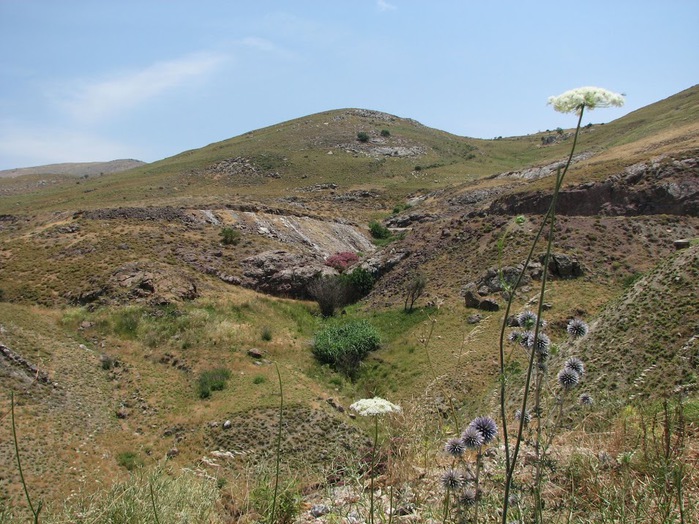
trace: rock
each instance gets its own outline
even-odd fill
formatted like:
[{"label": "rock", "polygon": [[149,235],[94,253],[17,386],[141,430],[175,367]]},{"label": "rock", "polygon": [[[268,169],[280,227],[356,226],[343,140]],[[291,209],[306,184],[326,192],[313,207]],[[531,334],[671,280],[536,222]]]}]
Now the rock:
[{"label": "rock", "polygon": [[486,311],[494,312],[499,310],[500,308],[499,304],[493,299],[486,298],[481,300],[479,304],[478,309]]},{"label": "rock", "polygon": [[465,302],[465,306],[469,308],[478,308],[481,300],[476,287],[475,283],[470,283],[462,288],[461,293],[464,298]]},{"label": "rock", "polygon": [[689,248],[690,246],[690,240],[688,239],[678,239],[673,242],[673,244],[676,250],[685,249]]},{"label": "rock", "polygon": [[167,458],[173,458],[179,454],[179,450],[176,448],[170,448],[172,449],[168,450],[166,454]]},{"label": "rock", "polygon": [[467,318],[467,323],[471,324],[475,324],[479,323],[482,319],[481,315],[479,314],[472,314],[474,315],[469,315]]},{"label": "rock", "polygon": [[230,420],[226,420],[222,425],[223,429],[230,429],[232,426],[232,424]]},{"label": "rock", "polygon": [[127,408],[123,407],[121,408],[120,408],[116,411],[116,415],[118,419],[126,419],[129,415],[129,411]]},{"label": "rock", "polygon": [[247,355],[255,359],[260,359],[264,358],[264,353],[260,350],[256,348],[252,348],[247,351]]},{"label": "rock", "polygon": [[[549,264],[548,269],[550,274],[560,278],[567,279],[579,277],[583,275],[583,270],[577,258],[566,254],[558,253],[552,253],[549,259]],[[545,259],[545,255],[540,255],[540,261],[543,265]]]},{"label": "rock", "polygon": [[310,509],[310,513],[314,518],[318,518],[327,514],[330,513],[330,509],[327,505],[323,504],[316,504]]}]

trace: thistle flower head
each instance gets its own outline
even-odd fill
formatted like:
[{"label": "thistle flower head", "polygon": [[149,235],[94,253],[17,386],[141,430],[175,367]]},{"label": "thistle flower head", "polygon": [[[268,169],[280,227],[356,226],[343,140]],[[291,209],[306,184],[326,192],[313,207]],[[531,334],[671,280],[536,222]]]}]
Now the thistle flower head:
[{"label": "thistle flower head", "polygon": [[572,369],[566,367],[561,370],[558,374],[558,381],[560,385],[563,389],[572,389],[578,384],[580,380],[580,376],[577,372]]},{"label": "thistle flower head", "polygon": [[469,427],[472,427],[479,431],[483,438],[483,443],[486,444],[492,441],[497,435],[498,429],[496,424],[494,420],[490,417],[485,416],[481,416],[474,419],[469,425]]},{"label": "thistle flower head", "polygon": [[465,506],[472,506],[476,504],[478,497],[477,490],[469,488],[462,492],[459,498],[460,503]]},{"label": "thistle flower head", "polygon": [[522,328],[527,329],[532,329],[536,324],[538,318],[536,314],[529,310],[525,310],[517,315],[516,319],[518,324]]},{"label": "thistle flower head", "polygon": [[577,113],[579,116],[583,108],[591,109],[606,107],[621,107],[624,103],[624,99],[623,95],[606,90],[602,88],[589,86],[573,89],[565,92],[560,95],[549,97],[548,104],[553,106],[554,110],[563,113]]},{"label": "thistle flower head", "polygon": [[545,333],[540,333],[536,334],[536,338],[534,332],[530,332],[529,336],[527,340],[527,347],[532,348],[539,354],[544,354],[548,357],[548,354],[551,342],[549,337]]},{"label": "thistle flower head", "polygon": [[594,402],[594,401],[592,397],[589,393],[582,393],[579,398],[579,401],[582,406],[591,406]]},{"label": "thistle flower head", "polygon": [[441,483],[444,488],[448,490],[452,490],[457,489],[462,485],[463,481],[462,475],[459,471],[452,469],[448,469],[442,474],[441,479]]},{"label": "thistle flower head", "polygon": [[461,440],[466,449],[476,449],[484,444],[484,438],[481,432],[477,428],[472,426],[468,426],[464,432],[462,433]]},{"label": "thistle flower head", "polygon": [[457,457],[461,456],[464,452],[467,447],[461,438],[450,438],[446,443],[444,449],[446,453],[452,456]]},{"label": "thistle flower head", "polygon": [[581,319],[575,318],[570,320],[567,326],[567,331],[572,337],[576,338],[580,338],[586,335],[589,329],[588,324]]},{"label": "thistle flower head", "polygon": [[521,342],[522,332],[518,331],[511,331],[508,336],[508,340],[513,343],[517,343]]},{"label": "thistle flower head", "polygon": [[518,421],[523,420],[525,426],[529,424],[531,421],[531,414],[528,409],[524,412],[524,416],[522,416],[522,412],[519,408],[515,413],[515,419]]},{"label": "thistle flower head", "polygon": [[584,363],[579,358],[575,357],[570,357],[566,362],[564,366],[566,368],[571,369],[577,373],[581,377],[584,375],[585,371]]},{"label": "thistle flower head", "polygon": [[350,409],[357,412],[360,416],[376,416],[385,414],[396,413],[401,411],[400,407],[380,397],[376,397],[369,399],[361,399],[350,405]]}]

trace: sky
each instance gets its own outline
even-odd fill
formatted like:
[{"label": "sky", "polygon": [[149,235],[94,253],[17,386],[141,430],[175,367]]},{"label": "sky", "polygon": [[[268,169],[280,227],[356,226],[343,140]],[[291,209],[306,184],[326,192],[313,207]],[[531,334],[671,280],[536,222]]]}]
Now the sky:
[{"label": "sky", "polygon": [[627,95],[625,107],[588,112],[586,122],[608,122],[699,83],[699,3],[695,0],[515,1],[501,0],[0,0],[0,170],[64,162],[83,162],[130,158],[151,162],[267,126],[319,112],[350,107],[380,110],[458,135],[479,138],[523,135],[548,129],[575,127],[575,116],[555,113],[547,103],[548,97],[580,86],[597,86]]}]

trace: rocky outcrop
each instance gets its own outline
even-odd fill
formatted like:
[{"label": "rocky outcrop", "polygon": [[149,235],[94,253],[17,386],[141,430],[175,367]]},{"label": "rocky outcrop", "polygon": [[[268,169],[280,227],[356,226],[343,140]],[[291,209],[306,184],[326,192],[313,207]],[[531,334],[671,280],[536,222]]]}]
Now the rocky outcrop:
[{"label": "rocky outcrop", "polygon": [[[662,214],[699,216],[699,159],[693,157],[680,160],[663,159],[648,163],[641,163],[629,167],[622,173],[612,176],[602,182],[590,182],[566,188],[561,191],[558,198],[557,213],[564,215],[579,216],[601,215],[614,216],[628,216]],[[508,195],[497,199],[489,206],[489,213],[514,215],[519,214],[543,214],[547,212],[552,197],[550,193],[538,191],[533,193],[520,193]]]},{"label": "rocky outcrop", "polygon": [[246,287],[268,294],[293,298],[310,299],[308,288],[309,283],[319,276],[338,274],[335,270],[325,265],[323,261],[306,255],[297,254],[282,250],[264,252],[245,259],[241,262],[243,269],[243,276],[239,283]]}]

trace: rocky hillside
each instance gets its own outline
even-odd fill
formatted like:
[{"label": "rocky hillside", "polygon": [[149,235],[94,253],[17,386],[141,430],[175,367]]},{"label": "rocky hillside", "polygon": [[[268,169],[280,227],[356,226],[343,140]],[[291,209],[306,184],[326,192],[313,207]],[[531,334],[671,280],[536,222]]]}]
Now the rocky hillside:
[{"label": "rocky hillside", "polygon": [[[84,178],[25,175],[0,179],[0,375],[3,385],[0,416],[9,410],[9,389],[16,390],[28,477],[43,498],[60,498],[104,479],[125,474],[124,453],[148,465],[160,461],[231,479],[250,456],[257,467],[269,455],[268,434],[279,398],[276,368],[282,376],[293,430],[284,445],[298,451],[293,459],[308,466],[321,454],[319,434],[332,435],[332,453],[363,453],[350,442],[366,442],[361,424],[350,417],[345,407],[358,397],[382,393],[427,417],[440,416],[448,399],[466,413],[490,407],[497,376],[496,344],[505,301],[501,279],[521,268],[550,198],[552,179],[571,146],[569,130],[487,141],[457,137],[393,115],[361,109],[341,109],[286,122],[124,172]],[[544,302],[551,336],[563,355],[575,351],[585,356],[600,410],[696,383],[697,297],[697,242],[699,231],[699,87],[695,87],[603,126],[586,126],[560,198],[553,246],[552,279]],[[375,281],[370,295],[343,310],[343,318],[367,318],[382,329],[383,346],[368,358],[353,381],[315,362],[309,348],[315,332],[324,324],[308,294],[309,283],[320,275],[338,275],[327,263],[328,256],[351,251]],[[517,309],[535,307],[545,245],[539,244],[514,303]],[[12,501],[21,498],[7,433],[0,436],[0,484]],[[198,377],[218,366],[232,372],[228,386],[205,400],[197,397]],[[565,345],[565,324],[576,315],[593,326],[585,348]],[[427,284],[413,314],[403,313],[407,285],[421,275]],[[393,235],[380,241],[370,235],[370,222],[385,226]],[[45,453],[62,433],[64,445],[58,454]]]},{"label": "rocky hillside", "polygon": [[22,168],[17,168],[5,170],[0,170],[0,178],[7,177],[16,177],[30,175],[67,175],[77,177],[86,177],[116,173],[143,166],[147,163],[138,160],[128,159],[121,159],[104,162],[64,163]]}]

